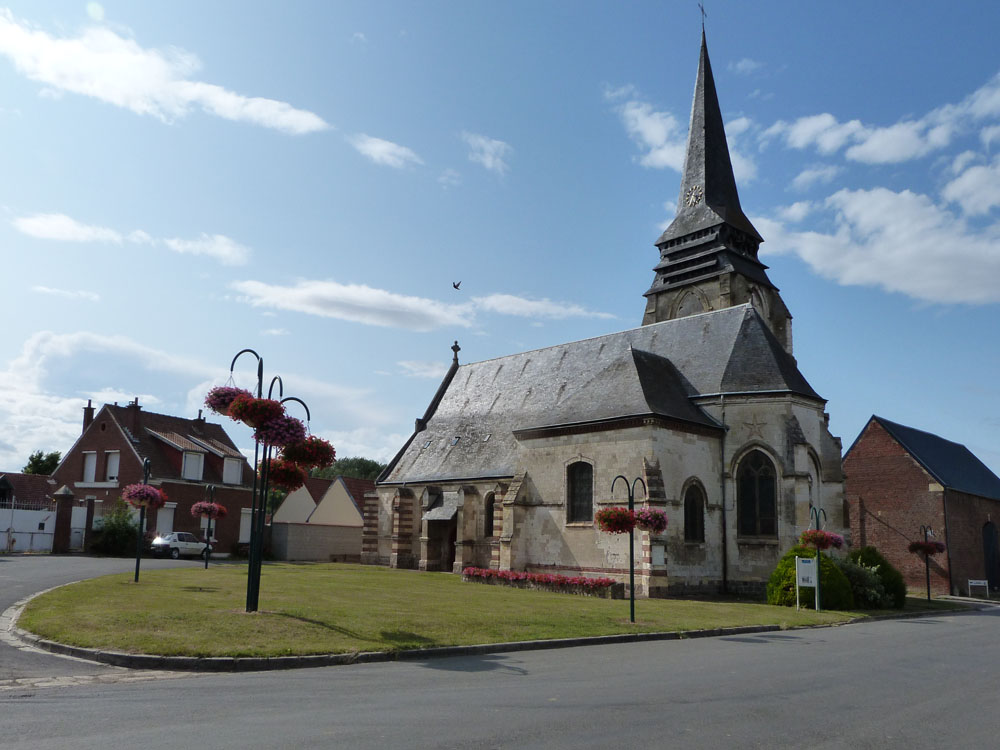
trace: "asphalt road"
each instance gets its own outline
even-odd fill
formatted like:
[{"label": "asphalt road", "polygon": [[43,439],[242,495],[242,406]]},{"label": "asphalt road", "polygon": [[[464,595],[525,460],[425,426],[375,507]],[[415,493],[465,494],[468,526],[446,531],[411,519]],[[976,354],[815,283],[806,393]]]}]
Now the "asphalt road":
[{"label": "asphalt road", "polygon": [[1000,746],[1000,672],[996,665],[1000,609],[757,635],[591,647],[443,659],[424,662],[368,664],[282,672],[187,676],[134,682],[0,691],[0,748],[54,750],[85,747],[156,748],[713,748],[990,748]]}]

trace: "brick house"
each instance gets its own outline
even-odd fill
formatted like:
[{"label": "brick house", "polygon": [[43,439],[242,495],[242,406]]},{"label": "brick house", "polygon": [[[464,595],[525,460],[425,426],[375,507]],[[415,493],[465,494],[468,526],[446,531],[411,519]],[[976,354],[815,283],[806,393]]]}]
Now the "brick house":
[{"label": "brick house", "polygon": [[875,545],[902,573],[909,589],[924,590],[926,585],[925,565],[921,556],[908,551],[909,542],[923,539],[921,525],[932,527],[935,540],[946,543],[947,553],[932,557],[930,567],[932,593],[968,595],[968,579],[988,580],[991,589],[1000,588],[1000,555],[998,551],[998,523],[1000,519],[1000,479],[962,444],[873,415],[844,457],[846,496],[853,546]]},{"label": "brick house", "polygon": [[145,529],[163,534],[172,531],[188,531],[203,539],[205,520],[190,516],[193,503],[206,499],[206,487],[215,486],[214,500],[227,507],[228,516],[212,526],[218,552],[230,552],[236,543],[249,541],[253,470],[220,424],[208,423],[200,414],[195,420],[144,411],[136,400],[124,406],[105,404],[97,413],[89,401],[84,410],[82,435],[64,457],[52,476],[58,487],[64,485],[72,491],[76,502],[94,504],[93,516],[98,517],[119,498],[123,487],[143,480],[143,460],[149,457],[151,464],[149,483],[166,491],[169,500],[164,507],[148,514]]}]

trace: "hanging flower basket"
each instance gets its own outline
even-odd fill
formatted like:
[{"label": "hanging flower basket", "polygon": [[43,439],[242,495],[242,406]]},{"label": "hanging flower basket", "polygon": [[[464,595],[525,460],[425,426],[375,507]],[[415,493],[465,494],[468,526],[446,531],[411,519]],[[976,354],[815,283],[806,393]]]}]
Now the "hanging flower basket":
[{"label": "hanging flower basket", "polygon": [[667,529],[668,521],[665,511],[648,507],[644,507],[635,513],[635,526],[638,528],[654,534],[661,534]]},{"label": "hanging flower basket", "polygon": [[309,436],[302,440],[286,444],[282,452],[282,458],[307,469],[315,467],[320,468],[328,466],[333,463],[336,455],[335,450],[330,442],[315,436]]},{"label": "hanging flower basket", "polygon": [[801,544],[814,547],[818,550],[825,550],[832,547],[838,549],[842,547],[844,543],[844,538],[840,535],[822,530],[812,529],[808,529],[802,533],[800,540]]},{"label": "hanging flower basket", "polygon": [[254,433],[254,440],[275,447],[283,447],[289,444],[304,441],[306,433],[305,426],[302,421],[297,418],[283,415],[258,424]]},{"label": "hanging flower basket", "polygon": [[227,514],[227,510],[225,506],[218,503],[206,501],[199,501],[194,504],[191,509],[191,516],[198,517],[216,519],[224,518]]},{"label": "hanging flower basket", "polygon": [[923,554],[928,557],[945,551],[946,547],[944,543],[937,541],[915,541],[910,543],[908,548],[911,553],[919,554]]},{"label": "hanging flower basket", "polygon": [[636,517],[634,512],[622,507],[612,507],[608,508],[602,508],[595,513],[595,520],[602,531],[609,533],[628,533],[633,530],[636,524]]},{"label": "hanging flower basket", "polygon": [[243,396],[253,399],[252,395],[249,391],[240,388],[225,386],[211,388],[206,397],[204,403],[211,411],[224,416],[229,416],[230,407],[236,398]]},{"label": "hanging flower basket", "polygon": [[268,474],[268,481],[271,486],[291,492],[303,486],[307,476],[306,471],[298,465],[280,458],[271,459]]},{"label": "hanging flower basket", "polygon": [[161,489],[145,484],[138,483],[129,485],[123,488],[121,495],[122,499],[134,507],[139,508],[145,507],[151,509],[161,508],[167,500],[167,494]]},{"label": "hanging flower basket", "polygon": [[228,413],[230,417],[255,428],[264,423],[284,416],[284,407],[279,401],[271,399],[256,398],[249,394],[239,395],[230,403]]}]

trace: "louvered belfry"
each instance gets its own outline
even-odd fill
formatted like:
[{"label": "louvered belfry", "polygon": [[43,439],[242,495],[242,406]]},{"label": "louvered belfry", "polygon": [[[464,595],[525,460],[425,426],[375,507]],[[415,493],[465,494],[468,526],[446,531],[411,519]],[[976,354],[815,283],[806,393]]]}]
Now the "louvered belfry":
[{"label": "louvered belfry", "polygon": [[792,352],[791,317],[758,257],[758,247],[763,240],[741,207],[705,38],[703,33],[686,153],[675,219],[655,243],[660,253],[653,284],[645,294],[647,303],[642,325],[655,323],[750,302],[756,307],[787,351]]}]

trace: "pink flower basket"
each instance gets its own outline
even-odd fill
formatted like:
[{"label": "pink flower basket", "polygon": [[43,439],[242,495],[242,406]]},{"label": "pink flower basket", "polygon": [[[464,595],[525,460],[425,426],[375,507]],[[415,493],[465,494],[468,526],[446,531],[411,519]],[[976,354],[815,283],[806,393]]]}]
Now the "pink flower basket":
[{"label": "pink flower basket", "polygon": [[191,515],[195,517],[200,517],[214,519],[219,519],[223,518],[227,515],[227,511],[226,507],[218,503],[206,501],[199,501],[192,506],[191,511]]},{"label": "pink flower basket", "polygon": [[944,543],[936,541],[915,541],[910,543],[908,548],[911,553],[920,554],[927,556],[931,556],[945,551],[946,547]]},{"label": "pink flower basket", "polygon": [[808,529],[801,534],[800,541],[801,544],[814,547],[818,550],[825,550],[832,547],[839,549],[843,546],[844,540],[842,536],[822,530],[812,529]]},{"label": "pink flower basket", "polygon": [[256,427],[264,423],[284,416],[284,407],[279,401],[271,399],[256,398],[248,393],[236,396],[229,405],[228,414],[231,418],[242,422],[251,427]]},{"label": "pink flower basket", "polygon": [[257,424],[254,434],[254,439],[262,443],[276,447],[283,447],[290,444],[304,441],[306,434],[305,426],[302,421],[294,417],[283,415]]},{"label": "pink flower basket", "polygon": [[240,388],[225,386],[212,388],[207,394],[204,403],[210,410],[224,416],[228,416],[230,407],[235,400],[241,396],[248,398],[253,398],[252,394],[248,391]]},{"label": "pink flower basket", "polygon": [[161,508],[167,500],[167,494],[162,490],[146,484],[137,483],[129,485],[123,488],[121,495],[122,499],[134,507],[139,508],[145,507],[151,509]]},{"label": "pink flower basket", "polygon": [[635,523],[636,527],[654,534],[662,534],[666,529],[668,525],[668,520],[665,511],[647,507],[641,509],[635,513]]}]

